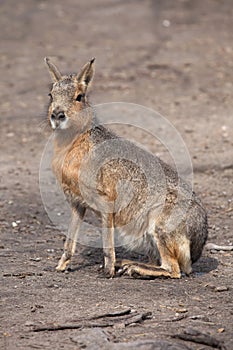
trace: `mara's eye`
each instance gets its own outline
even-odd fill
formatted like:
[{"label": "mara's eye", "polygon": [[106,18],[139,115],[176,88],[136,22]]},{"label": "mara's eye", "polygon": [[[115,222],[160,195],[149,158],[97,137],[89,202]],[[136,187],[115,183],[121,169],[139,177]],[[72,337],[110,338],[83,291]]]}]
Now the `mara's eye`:
[{"label": "mara's eye", "polygon": [[53,99],[52,94],[50,93],[48,95],[50,98],[52,102]]},{"label": "mara's eye", "polygon": [[83,98],[83,94],[78,94],[76,98],[76,101],[81,102],[82,98]]}]

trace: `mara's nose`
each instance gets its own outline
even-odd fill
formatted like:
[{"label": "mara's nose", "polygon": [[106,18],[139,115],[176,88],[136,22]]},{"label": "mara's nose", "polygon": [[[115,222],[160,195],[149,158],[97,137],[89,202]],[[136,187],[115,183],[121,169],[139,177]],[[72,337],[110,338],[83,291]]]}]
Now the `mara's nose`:
[{"label": "mara's nose", "polygon": [[65,119],[65,115],[63,111],[59,110],[55,110],[57,109],[53,110],[52,114],[51,115],[51,119],[59,121],[61,121]]}]

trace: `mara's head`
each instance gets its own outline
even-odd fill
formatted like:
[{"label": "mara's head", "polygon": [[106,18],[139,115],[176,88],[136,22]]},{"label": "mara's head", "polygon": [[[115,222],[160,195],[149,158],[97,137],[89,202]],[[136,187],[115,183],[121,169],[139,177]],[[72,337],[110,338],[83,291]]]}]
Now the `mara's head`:
[{"label": "mara's head", "polygon": [[78,74],[65,75],[63,76],[55,65],[48,58],[44,58],[47,65],[53,82],[51,90],[49,94],[50,100],[48,111],[48,119],[52,129],[67,129],[74,125],[80,124],[79,116],[84,108],[88,106],[86,93],[93,78],[94,72],[94,65],[95,57],[86,63]]}]

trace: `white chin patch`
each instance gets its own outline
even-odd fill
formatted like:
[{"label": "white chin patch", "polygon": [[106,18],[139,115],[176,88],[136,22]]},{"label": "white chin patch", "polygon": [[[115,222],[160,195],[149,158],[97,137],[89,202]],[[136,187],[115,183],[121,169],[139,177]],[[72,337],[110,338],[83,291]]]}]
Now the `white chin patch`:
[{"label": "white chin patch", "polygon": [[50,120],[50,123],[53,130],[57,129],[56,128],[56,125],[54,120]]},{"label": "white chin patch", "polygon": [[59,127],[61,129],[66,129],[68,125],[67,126],[68,122],[68,121],[67,117],[64,121],[60,122]]},{"label": "white chin patch", "polygon": [[66,124],[68,124],[68,120],[66,119],[63,121],[59,122],[54,120],[50,120],[51,126],[53,130],[58,129],[66,129],[68,125]]}]

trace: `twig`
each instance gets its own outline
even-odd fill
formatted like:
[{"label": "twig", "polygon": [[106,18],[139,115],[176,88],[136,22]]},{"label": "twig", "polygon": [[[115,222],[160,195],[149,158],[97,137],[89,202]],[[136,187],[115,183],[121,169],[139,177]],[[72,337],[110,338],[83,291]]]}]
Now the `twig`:
[{"label": "twig", "polygon": [[98,327],[102,328],[107,327],[112,327],[114,324],[114,322],[110,322],[112,323],[99,323],[101,324],[95,323],[91,323],[87,324],[83,323],[75,324],[76,323],[70,324],[60,324],[62,325],[56,324],[46,326],[38,327],[36,325],[33,329],[34,332],[49,331],[56,331],[70,329],[90,328]]},{"label": "twig", "polygon": [[[98,323],[94,322],[88,322],[84,320],[83,321],[83,322],[76,323],[58,324],[53,324],[45,326],[36,326],[31,330],[35,332],[46,331],[55,331],[69,329],[91,328],[98,327],[103,328],[108,327],[112,327],[117,324],[122,323],[126,326],[131,325],[129,324],[139,323],[147,319],[151,318],[151,312],[148,312],[140,314],[134,313],[130,315],[130,319],[128,316],[125,321],[121,318],[115,321],[109,322]],[[126,310],[123,312],[119,312],[118,315],[122,316],[122,313],[125,315]],[[110,313],[111,317],[116,317],[115,313]],[[99,315],[98,318],[105,317],[106,317],[106,314],[102,315]]]},{"label": "twig", "polygon": [[174,322],[179,321],[188,317],[188,315],[186,314],[182,314],[184,315],[181,315],[177,317],[165,320],[165,322]]},{"label": "twig", "polygon": [[131,309],[130,308],[122,311],[120,311],[112,312],[103,314],[90,317],[89,320],[93,320],[107,317],[115,317],[127,315],[131,313]]},{"label": "twig", "polygon": [[24,278],[30,276],[40,276],[44,275],[42,273],[28,272],[20,272],[18,273],[5,273],[4,272],[3,277],[15,277]]},{"label": "twig", "polygon": [[106,318],[111,318],[113,319],[117,317],[119,321],[119,318],[124,320],[133,316],[134,314],[131,309],[125,309],[127,310],[113,312],[97,315],[92,316],[84,319],[73,319],[68,321],[71,322],[76,322],[85,321],[89,321]]},{"label": "twig", "polygon": [[221,251],[219,250],[226,251],[233,251],[233,246],[223,246],[217,245],[213,243],[209,243],[207,244],[206,245],[206,249],[209,250],[214,250]]},{"label": "twig", "polygon": [[188,341],[205,345],[211,346],[214,348],[216,348],[222,350],[226,350],[224,343],[209,335],[198,331],[199,330],[192,329],[188,329],[182,333],[174,335],[171,336],[174,338],[176,338]]},{"label": "twig", "polygon": [[152,317],[152,313],[150,312],[145,312],[147,313],[138,314],[134,316],[130,319],[128,319],[125,323],[124,321],[125,326],[127,326],[134,323],[139,323],[147,319],[151,319]]}]

